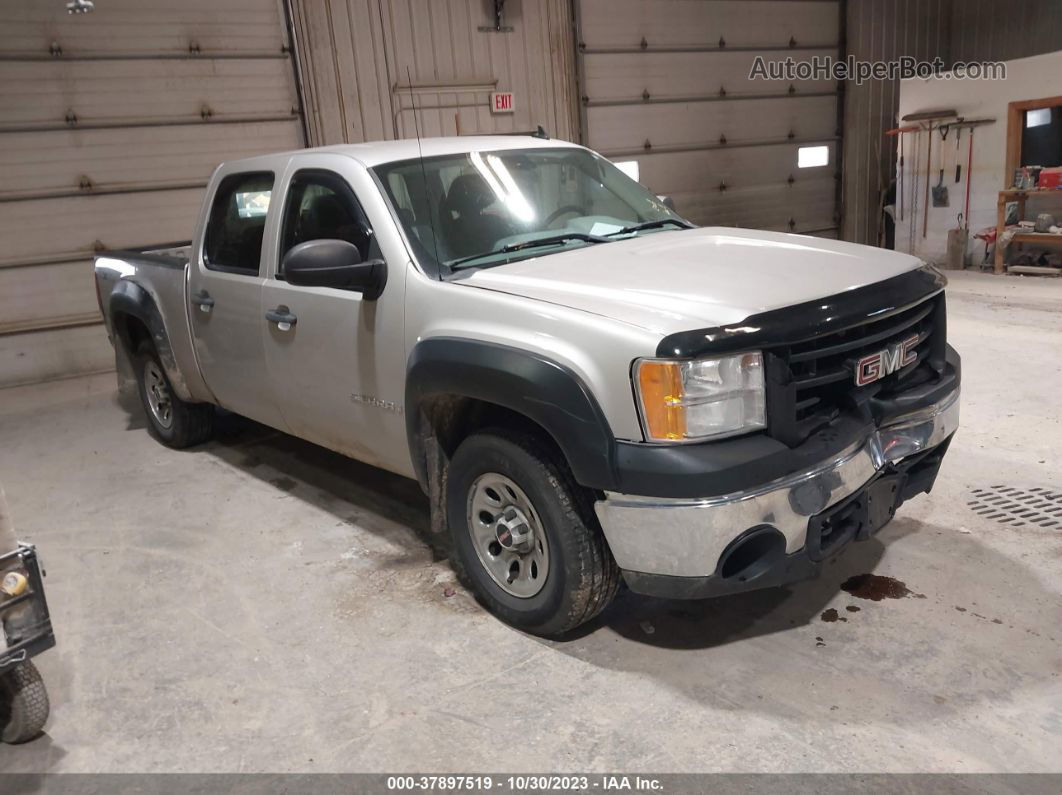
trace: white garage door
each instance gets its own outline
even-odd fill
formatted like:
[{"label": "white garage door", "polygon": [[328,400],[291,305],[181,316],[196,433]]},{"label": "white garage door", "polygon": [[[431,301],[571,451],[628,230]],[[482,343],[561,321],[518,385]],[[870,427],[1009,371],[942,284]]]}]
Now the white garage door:
[{"label": "white garage door", "polygon": [[[576,0],[579,41],[579,78],[585,143],[616,161],[637,160],[641,181],[657,193],[673,196],[678,211],[698,224],[728,225],[836,236],[838,152],[840,148],[837,85],[833,80],[762,81],[748,79],[755,58],[809,60],[816,56],[838,56],[841,21],[838,1]],[[799,167],[798,159],[802,147],[826,147],[826,151],[809,149],[804,157],[826,156],[825,165]]]},{"label": "white garage door", "polygon": [[224,159],[301,146],[302,131],[283,8],[278,0],[96,0],[93,13],[68,15],[65,0],[0,0],[0,267],[0,386],[113,368],[112,354],[99,318],[92,277],[92,256],[95,250],[149,246],[187,240],[191,235],[205,184],[213,168]]}]

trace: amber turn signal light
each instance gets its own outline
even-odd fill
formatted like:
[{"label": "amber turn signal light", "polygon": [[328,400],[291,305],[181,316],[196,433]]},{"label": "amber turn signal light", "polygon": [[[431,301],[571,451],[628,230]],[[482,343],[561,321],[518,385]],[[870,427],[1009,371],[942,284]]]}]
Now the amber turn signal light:
[{"label": "amber turn signal light", "polygon": [[685,409],[683,405],[683,387],[680,367],[678,363],[657,361],[641,361],[638,367],[637,376],[644,420],[648,434],[651,438],[661,440],[680,440],[686,437],[686,424]]}]

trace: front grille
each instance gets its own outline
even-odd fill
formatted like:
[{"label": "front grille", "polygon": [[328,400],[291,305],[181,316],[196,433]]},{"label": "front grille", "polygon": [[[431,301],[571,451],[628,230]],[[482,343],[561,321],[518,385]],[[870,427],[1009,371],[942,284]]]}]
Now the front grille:
[{"label": "front grille", "polygon": [[[943,368],[945,333],[944,295],[940,294],[886,317],[768,351],[767,358],[769,434],[790,445],[799,444],[817,429],[871,396],[887,397],[933,379]],[[855,382],[856,362],[863,357],[889,348],[917,334],[917,341],[913,349],[916,359],[906,366],[866,386],[858,387]]]}]

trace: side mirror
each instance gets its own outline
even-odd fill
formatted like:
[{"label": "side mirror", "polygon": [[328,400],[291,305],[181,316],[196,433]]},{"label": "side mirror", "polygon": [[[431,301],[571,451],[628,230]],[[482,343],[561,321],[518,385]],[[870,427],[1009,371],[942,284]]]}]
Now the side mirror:
[{"label": "side mirror", "polygon": [[673,197],[665,195],[657,195],[657,199],[661,201],[661,203],[671,211],[675,211],[675,203]]},{"label": "side mirror", "polygon": [[282,262],[283,277],[292,285],[328,287],[361,292],[366,300],[375,300],[382,294],[386,281],[386,263],[382,260],[362,261],[359,249],[348,241],[332,239],[319,239],[305,242],[292,247],[284,256]]}]

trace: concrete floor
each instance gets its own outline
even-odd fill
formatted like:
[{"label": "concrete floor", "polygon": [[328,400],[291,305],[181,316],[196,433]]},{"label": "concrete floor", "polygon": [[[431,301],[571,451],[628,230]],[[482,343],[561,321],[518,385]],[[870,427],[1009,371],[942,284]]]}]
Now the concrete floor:
[{"label": "concrete floor", "polygon": [[[1062,281],[957,274],[950,292],[950,338],[964,356],[963,424],[933,495],[913,501],[877,539],[853,547],[816,582],[707,603],[658,602],[626,594],[587,633],[567,642],[547,642],[512,631],[481,610],[427,545],[427,506],[416,485],[234,417],[225,420],[219,440],[193,451],[173,452],[154,442],[115,396],[112,375],[0,392],[0,476],[22,535],[42,550],[59,646],[38,659],[54,704],[47,735],[24,747],[0,747],[0,770],[13,771],[821,771],[1062,771],[1062,531],[1005,527],[977,516],[965,504],[972,486],[1034,483],[1061,489]],[[846,577],[872,571],[904,582],[918,596],[877,602],[858,599],[838,589]],[[831,607],[847,620],[827,622],[819,616]]]}]

